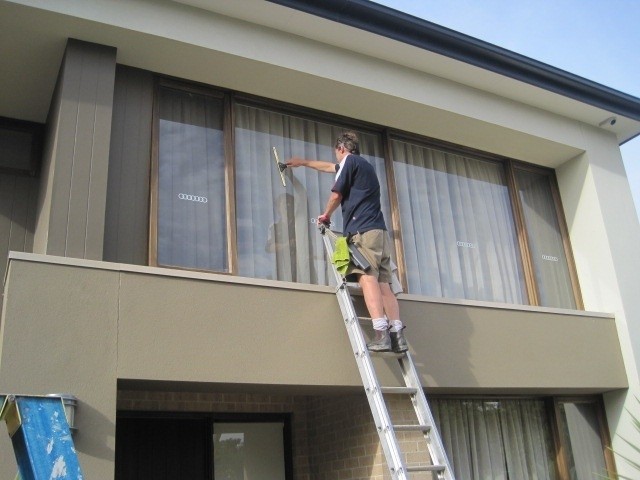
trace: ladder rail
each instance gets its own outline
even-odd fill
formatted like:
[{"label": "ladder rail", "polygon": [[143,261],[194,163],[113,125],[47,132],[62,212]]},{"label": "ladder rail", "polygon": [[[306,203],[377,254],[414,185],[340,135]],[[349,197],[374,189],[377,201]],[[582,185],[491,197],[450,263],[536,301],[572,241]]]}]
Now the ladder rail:
[{"label": "ladder rail", "polygon": [[[346,281],[332,263],[331,267],[337,284],[336,294],[370,407],[391,475],[394,480],[409,480],[408,472],[434,472],[440,480],[455,480],[454,476],[417,372],[409,351],[399,354],[377,354],[384,357],[388,356],[396,358],[400,367],[405,387],[381,387],[360,325],[360,321],[352,301]],[[420,431],[424,435],[432,465],[424,465],[406,466],[395,431]],[[398,395],[402,394],[409,395],[418,421],[416,425],[393,425],[386,404],[384,394]],[[322,235],[325,249],[330,261],[334,251],[333,242],[338,236],[326,226],[321,226],[319,231]]]},{"label": "ladder rail", "polygon": [[[352,348],[358,367],[379,437],[393,478],[400,480],[408,480],[402,455],[398,447],[398,443],[391,419],[389,416],[385,401],[360,327],[358,317],[346,287],[346,283],[336,269],[332,268],[338,286],[336,292],[345,323]],[[327,253],[331,254],[333,250],[329,236],[325,234],[323,239]]]},{"label": "ladder rail", "polygon": [[434,418],[428,403],[413,361],[409,352],[407,351],[404,357],[398,359],[406,386],[416,389],[415,393],[410,396],[420,425],[430,425],[430,430],[424,433],[428,437],[427,446],[433,460],[439,464],[446,467],[443,476],[445,480],[454,480],[452,469],[447,456]]}]

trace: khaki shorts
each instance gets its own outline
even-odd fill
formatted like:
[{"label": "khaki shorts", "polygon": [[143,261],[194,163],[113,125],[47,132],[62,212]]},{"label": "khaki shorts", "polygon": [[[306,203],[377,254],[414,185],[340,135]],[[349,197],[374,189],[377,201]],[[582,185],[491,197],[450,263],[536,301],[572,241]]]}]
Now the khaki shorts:
[{"label": "khaki shorts", "polygon": [[351,242],[358,248],[371,264],[371,268],[366,272],[350,264],[346,275],[359,275],[364,274],[376,277],[380,283],[392,283],[391,258],[391,238],[386,230],[377,229],[368,231],[362,234],[356,234],[351,237]]}]

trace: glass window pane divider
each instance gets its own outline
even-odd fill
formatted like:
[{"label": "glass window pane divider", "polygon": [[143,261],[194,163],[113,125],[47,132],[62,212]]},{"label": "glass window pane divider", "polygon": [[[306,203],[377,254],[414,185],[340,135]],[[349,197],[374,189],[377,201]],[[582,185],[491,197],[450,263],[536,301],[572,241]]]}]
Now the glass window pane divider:
[{"label": "glass window pane divider", "polygon": [[529,304],[532,305],[539,305],[539,297],[528,239],[527,231],[522,210],[522,206],[518,195],[518,191],[513,164],[511,161],[506,161],[505,166],[508,188],[511,201],[514,218],[521,255],[520,255],[523,268]]},{"label": "glass window pane divider", "polygon": [[231,94],[225,95],[224,108],[224,144],[225,166],[225,188],[227,211],[227,236],[229,272],[233,275],[238,275],[237,235],[236,212],[235,177],[235,120],[234,116],[235,104],[235,100]]},{"label": "glass window pane divider", "polygon": [[402,286],[404,292],[408,292],[408,286],[407,275],[402,236],[402,230],[400,224],[400,212],[399,208],[397,190],[393,165],[393,157],[389,130],[385,130],[382,135],[383,149],[383,153],[385,157],[385,166],[391,211],[390,227],[393,232],[393,237],[395,247],[398,272],[398,278]]},{"label": "glass window pane divider", "polygon": [[584,306],[575,263],[571,247],[566,219],[562,206],[557,179],[554,173],[547,172],[550,178],[550,183],[556,215],[562,238],[562,242],[568,266],[569,276],[577,309],[583,310]]}]

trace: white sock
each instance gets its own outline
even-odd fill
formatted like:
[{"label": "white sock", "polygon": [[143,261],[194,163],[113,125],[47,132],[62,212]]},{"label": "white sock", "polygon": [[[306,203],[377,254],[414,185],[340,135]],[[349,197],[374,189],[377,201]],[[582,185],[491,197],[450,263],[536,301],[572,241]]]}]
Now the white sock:
[{"label": "white sock", "polygon": [[373,326],[374,330],[387,330],[389,326],[386,319],[384,318],[379,318],[375,319],[372,319]]},{"label": "white sock", "polygon": [[401,320],[392,320],[391,322],[390,320],[391,327],[390,331],[396,333],[402,330],[403,326],[403,324]]}]

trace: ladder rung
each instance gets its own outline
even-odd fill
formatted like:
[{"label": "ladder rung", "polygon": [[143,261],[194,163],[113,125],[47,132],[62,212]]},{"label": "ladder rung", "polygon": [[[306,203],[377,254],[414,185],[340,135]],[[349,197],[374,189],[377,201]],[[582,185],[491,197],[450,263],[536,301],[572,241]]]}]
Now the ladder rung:
[{"label": "ladder rung", "polygon": [[382,393],[391,394],[413,394],[417,393],[417,388],[413,387],[381,387],[381,389]]},{"label": "ladder rung", "polygon": [[441,465],[430,465],[426,466],[407,466],[405,471],[412,472],[428,471],[435,472],[444,472],[446,468],[445,466]]},{"label": "ladder rung", "polygon": [[394,358],[396,359],[405,356],[405,353],[397,353],[390,351],[385,352],[381,352],[373,351],[369,350],[369,355],[371,356],[375,356],[387,358]]},{"label": "ladder rung", "polygon": [[415,431],[428,432],[431,430],[431,426],[418,424],[419,425],[394,425],[394,429],[397,431]]},{"label": "ladder rung", "polygon": [[[364,295],[359,283],[348,282],[336,269],[332,263],[332,267],[337,286],[335,291],[352,347],[357,359],[357,365],[365,387],[390,472],[394,478],[406,479],[409,472],[431,472],[441,480],[454,480],[454,478],[426,400],[421,393],[422,389],[419,376],[408,351],[402,353],[369,351],[362,345],[368,341],[363,331],[365,323],[371,325],[371,318],[359,317],[354,302]],[[396,465],[402,452],[397,437],[393,434],[394,430],[408,432],[418,432],[424,435],[429,447],[424,463],[433,462],[437,465],[420,465],[422,461],[410,466],[403,465],[396,470]],[[411,395],[411,402],[417,415],[417,422],[425,422],[430,424],[392,425],[392,420],[384,400],[380,398],[381,394]],[[398,361],[406,386],[380,387],[374,363],[385,363],[380,361],[372,362],[373,356],[382,358],[386,361],[393,359]],[[328,258],[333,256],[334,248],[332,242],[336,238],[335,234],[326,228],[322,228],[320,232],[323,236],[323,240]]]}]

